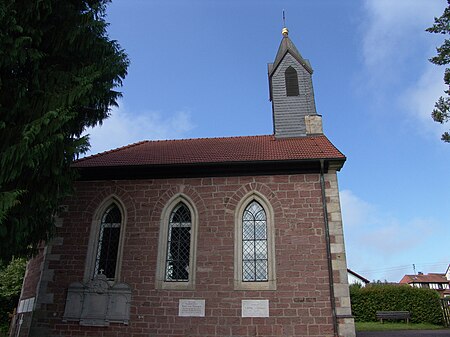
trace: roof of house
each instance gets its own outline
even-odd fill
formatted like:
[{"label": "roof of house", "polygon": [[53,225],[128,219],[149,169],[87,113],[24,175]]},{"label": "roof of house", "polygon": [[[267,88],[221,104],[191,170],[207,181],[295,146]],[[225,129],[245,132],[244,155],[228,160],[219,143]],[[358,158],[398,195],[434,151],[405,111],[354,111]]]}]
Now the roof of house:
[{"label": "roof of house", "polygon": [[361,280],[365,283],[370,283],[370,281],[362,276],[358,274],[350,269],[347,269],[347,271],[350,275],[351,274],[357,278]]},{"label": "roof of house", "polygon": [[337,161],[343,163],[346,158],[324,135],[311,136],[294,138],[276,138],[272,135],[265,135],[261,136],[254,136],[211,138],[153,141],[144,141],[80,159],[74,162],[73,167],[78,168],[123,167],[170,165],[217,164],[253,162],[302,161],[320,160],[320,159]]},{"label": "roof of house", "polygon": [[412,275],[406,275],[401,279],[399,283],[408,283],[406,284],[415,283],[448,283],[448,281],[445,277],[445,274],[431,273],[425,275],[424,274]]}]

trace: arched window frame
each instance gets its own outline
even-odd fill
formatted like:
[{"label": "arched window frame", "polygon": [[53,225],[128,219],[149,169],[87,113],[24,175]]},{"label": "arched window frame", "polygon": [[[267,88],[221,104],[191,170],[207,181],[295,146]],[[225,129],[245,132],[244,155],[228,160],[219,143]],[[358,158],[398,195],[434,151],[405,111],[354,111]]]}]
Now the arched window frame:
[{"label": "arched window frame", "polygon": [[291,96],[299,96],[299,91],[298,74],[295,68],[291,66],[287,67],[284,74],[285,78],[286,96],[290,97]]},{"label": "arched window frame", "polygon": [[115,283],[119,282],[121,274],[121,270],[123,250],[127,216],[125,207],[118,197],[112,196],[103,201],[94,214],[93,220],[92,220],[86,260],[86,266],[84,276],[84,281],[87,282],[93,279],[96,275],[96,261],[99,247],[101,226],[102,228],[102,222],[106,212],[114,205],[118,208],[121,214],[120,233],[116,262],[115,272],[114,277],[108,279],[108,283]]},{"label": "arched window frame", "polygon": [[[159,289],[186,290],[193,290],[195,286],[196,272],[196,254],[198,226],[198,212],[191,199],[184,195],[177,195],[170,200],[164,208],[161,215],[158,252],[158,257],[156,275],[156,288]],[[168,238],[170,226],[169,224],[171,215],[174,210],[180,203],[183,203],[189,210],[191,217],[190,254],[189,252],[189,277],[187,281],[183,280],[177,281],[176,280],[170,281],[166,280],[166,268],[168,249]]]},{"label": "arched window frame", "polygon": [[[276,273],[275,250],[274,219],[274,213],[269,201],[261,194],[255,191],[253,191],[243,198],[237,206],[235,214],[235,227],[234,254],[235,258],[234,265],[234,290],[276,290]],[[266,213],[267,234],[268,274],[268,281],[243,281],[243,214],[252,201],[259,203]]]}]

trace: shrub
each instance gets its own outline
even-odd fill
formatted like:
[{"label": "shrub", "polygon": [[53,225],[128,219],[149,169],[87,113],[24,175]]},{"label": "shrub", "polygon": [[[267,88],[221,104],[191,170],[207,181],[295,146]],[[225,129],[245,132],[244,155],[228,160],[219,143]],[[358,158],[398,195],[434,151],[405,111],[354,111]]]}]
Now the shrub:
[{"label": "shrub", "polygon": [[21,288],[26,266],[26,261],[23,257],[19,259],[13,259],[7,266],[0,266],[0,333],[7,331],[9,324],[10,317],[9,316],[13,311],[19,299]]},{"label": "shrub", "polygon": [[363,288],[351,286],[350,291],[352,312],[356,321],[368,322],[371,321],[377,321],[376,316],[376,311],[409,311],[411,314],[411,323],[428,323],[442,325],[442,312],[439,295],[436,291],[429,289],[414,288],[407,285],[398,286],[390,285],[376,285]]}]

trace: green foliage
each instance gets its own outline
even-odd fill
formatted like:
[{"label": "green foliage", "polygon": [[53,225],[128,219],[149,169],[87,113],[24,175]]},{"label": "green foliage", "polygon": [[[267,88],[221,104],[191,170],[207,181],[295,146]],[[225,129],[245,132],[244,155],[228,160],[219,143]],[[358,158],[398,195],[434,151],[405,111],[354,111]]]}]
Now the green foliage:
[{"label": "green foliage", "polygon": [[439,294],[435,291],[431,289],[423,289],[410,287],[409,285],[398,286],[394,285],[380,285],[373,286],[367,286],[364,288],[350,287],[350,292],[352,312],[357,321],[367,322],[376,321],[376,311],[411,311],[411,323],[426,323],[442,325],[442,310],[440,304]]},{"label": "green foliage", "polygon": [[12,259],[9,264],[0,268],[0,333],[2,328],[6,330],[9,325],[9,316],[13,311],[17,304],[20,294],[26,266],[26,259],[22,258]]},{"label": "green foliage", "polygon": [[8,261],[13,256],[26,256],[33,252],[41,240],[46,240],[52,234],[54,218],[62,199],[71,194],[74,173],[70,168],[71,163],[89,148],[88,138],[81,136],[86,127],[95,126],[108,117],[110,106],[115,105],[120,93],[113,89],[122,84],[128,65],[128,58],[116,41],[110,40],[106,33],[105,10],[108,0],[44,0],[36,1],[4,0],[0,3],[0,241],[0,260]]},{"label": "green foliage", "polygon": [[[444,91],[447,96],[441,96],[435,104],[435,108],[432,112],[432,118],[437,122],[442,124],[449,121],[450,115],[450,96],[449,98],[450,93],[450,69],[446,68],[444,72],[444,82],[449,88],[449,89]],[[428,32],[440,34],[450,34],[450,0],[448,0],[448,5],[440,17],[435,19],[434,25],[426,30]],[[429,61],[437,65],[446,65],[450,63],[450,39],[445,39],[442,45],[437,48],[437,55],[431,58]],[[450,136],[449,132],[444,132],[441,139],[446,142],[450,142]]]}]

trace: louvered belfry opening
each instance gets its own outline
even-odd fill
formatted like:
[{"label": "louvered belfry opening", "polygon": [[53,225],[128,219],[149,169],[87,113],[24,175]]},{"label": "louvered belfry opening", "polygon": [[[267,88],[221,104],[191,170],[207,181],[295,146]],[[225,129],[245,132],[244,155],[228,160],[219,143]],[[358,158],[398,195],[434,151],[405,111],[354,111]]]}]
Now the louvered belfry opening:
[{"label": "louvered belfry opening", "polygon": [[299,89],[298,76],[296,70],[291,66],[290,66],[286,69],[285,74],[286,95],[289,96],[299,96]]},{"label": "louvered belfry opening", "polygon": [[169,222],[166,266],[165,271],[165,281],[189,281],[190,244],[191,238],[191,230],[192,226],[191,219],[191,214],[189,208],[184,203],[180,202],[174,209],[170,215]]},{"label": "louvered belfry opening", "polygon": [[246,208],[243,213],[242,224],[242,269],[243,282],[268,281],[268,268],[267,219],[265,210],[257,201],[253,200]]},{"label": "louvered belfry opening", "polygon": [[118,254],[122,216],[120,211],[116,204],[112,204],[105,212],[102,218],[100,226],[98,244],[95,264],[94,275],[102,274],[106,276],[108,280],[113,280],[115,277]]}]

